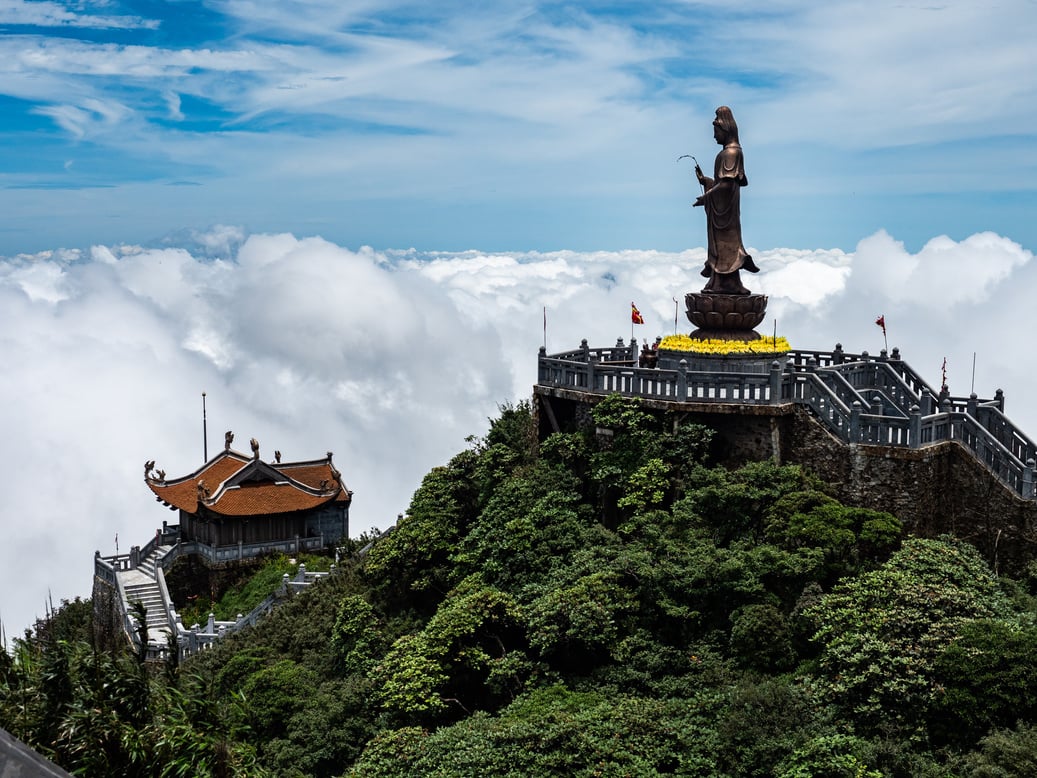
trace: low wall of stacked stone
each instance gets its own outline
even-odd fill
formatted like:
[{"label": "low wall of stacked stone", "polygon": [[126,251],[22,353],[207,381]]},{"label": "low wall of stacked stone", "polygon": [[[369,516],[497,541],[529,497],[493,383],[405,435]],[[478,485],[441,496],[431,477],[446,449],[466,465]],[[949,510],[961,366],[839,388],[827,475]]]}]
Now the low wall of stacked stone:
[{"label": "low wall of stacked stone", "polygon": [[838,499],[852,505],[887,511],[899,517],[910,534],[928,537],[949,533],[969,541],[984,553],[995,569],[1019,573],[1031,559],[1037,558],[1037,502],[1019,497],[984,468],[962,445],[950,441],[916,449],[844,443],[832,435],[806,410],[798,407],[786,427],[780,461],[801,465],[820,477]]}]

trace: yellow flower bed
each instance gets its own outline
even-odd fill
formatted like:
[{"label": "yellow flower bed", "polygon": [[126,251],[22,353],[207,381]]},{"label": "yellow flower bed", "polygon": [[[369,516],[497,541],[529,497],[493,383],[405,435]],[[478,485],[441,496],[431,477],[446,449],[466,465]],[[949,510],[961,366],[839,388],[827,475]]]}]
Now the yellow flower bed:
[{"label": "yellow flower bed", "polygon": [[765,337],[752,341],[741,341],[709,339],[705,340],[693,339],[686,335],[671,335],[663,338],[659,345],[660,349],[711,355],[769,354],[784,354],[792,349],[786,337]]}]

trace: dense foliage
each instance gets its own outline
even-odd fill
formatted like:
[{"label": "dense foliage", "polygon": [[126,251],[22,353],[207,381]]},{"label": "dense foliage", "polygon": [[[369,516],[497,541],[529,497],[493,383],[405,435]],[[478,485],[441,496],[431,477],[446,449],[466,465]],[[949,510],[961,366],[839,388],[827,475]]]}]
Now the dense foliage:
[{"label": "dense foliage", "polygon": [[68,604],[0,659],[0,725],[82,775],[489,776],[965,776],[1025,776],[1037,770],[1037,638],[1031,581],[1000,580],[972,547],[952,538],[906,537],[894,515],[839,504],[813,476],[799,468],[763,462],[732,470],[711,466],[712,432],[644,411],[636,402],[612,396],[596,406],[587,428],[536,440],[529,406],[504,407],[484,438],[427,475],[395,530],[329,579],[275,611],[264,622],[179,667],[150,671],[132,656],[108,657],[92,651],[82,604]]}]

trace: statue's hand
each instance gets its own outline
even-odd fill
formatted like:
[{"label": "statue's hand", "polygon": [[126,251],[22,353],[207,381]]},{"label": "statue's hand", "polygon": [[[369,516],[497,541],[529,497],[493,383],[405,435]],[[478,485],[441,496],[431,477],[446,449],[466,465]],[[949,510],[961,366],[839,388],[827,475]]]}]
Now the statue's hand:
[{"label": "statue's hand", "polygon": [[705,200],[705,194],[699,196],[693,204],[693,207],[704,206]]}]

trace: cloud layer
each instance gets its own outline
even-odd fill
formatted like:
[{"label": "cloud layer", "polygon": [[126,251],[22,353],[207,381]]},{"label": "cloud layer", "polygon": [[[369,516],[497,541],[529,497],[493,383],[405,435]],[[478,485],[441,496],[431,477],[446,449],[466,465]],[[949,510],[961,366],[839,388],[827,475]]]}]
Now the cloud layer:
[{"label": "cloud layer", "polygon": [[[498,404],[530,396],[546,306],[548,351],[568,349],[584,338],[600,346],[630,337],[629,302],[635,301],[647,320],[634,334],[648,339],[674,330],[674,298],[697,289],[703,249],[674,253],[656,251],[512,253],[350,250],[318,238],[246,234],[239,228],[220,227],[160,250],[125,245],[15,257],[0,264],[0,348],[6,359],[0,382],[5,543],[0,548],[0,618],[16,633],[42,610],[48,590],[56,598],[89,594],[93,551],[112,553],[117,532],[121,549],[145,541],[164,520],[177,520],[152,499],[142,481],[144,460],[153,459],[172,476],[185,474],[202,463],[201,392],[206,391],[210,455],[230,428],[240,441],[256,436],[267,454],[279,448],[287,459],[315,457],[331,449],[354,495],[353,530],[390,525],[425,472],[465,446],[465,436],[482,434]],[[754,252],[763,271],[747,283],[771,297],[770,314],[796,347],[879,351],[883,341],[873,319],[885,313],[891,341],[934,384],[946,355],[952,392],[969,394],[973,351],[978,352],[976,390],[982,397],[1004,387],[1011,418],[1037,435],[1037,412],[1023,405],[1032,372],[1021,358],[1035,270],[1032,255],[1008,239],[986,232],[958,242],[936,237],[915,255],[881,231],[861,242],[856,252],[779,250]],[[677,329],[691,328],[681,314]]]}]

